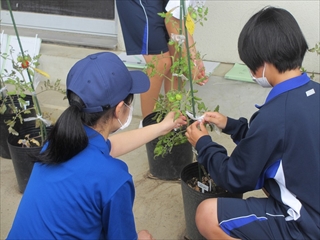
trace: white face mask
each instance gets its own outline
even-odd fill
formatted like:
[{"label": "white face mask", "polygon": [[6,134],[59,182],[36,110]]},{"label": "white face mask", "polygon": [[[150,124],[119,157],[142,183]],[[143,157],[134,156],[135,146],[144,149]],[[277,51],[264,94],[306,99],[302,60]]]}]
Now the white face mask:
[{"label": "white face mask", "polygon": [[124,103],[125,107],[126,105],[130,110],[128,117],[125,123],[123,125],[121,122],[119,118],[118,119],[119,124],[120,122],[121,128],[120,126],[119,130],[122,130],[126,128],[130,125],[132,118],[133,110],[133,106],[131,105],[132,106],[128,106],[128,105]]},{"label": "white face mask", "polygon": [[265,71],[265,64],[264,67],[262,77],[258,78],[254,77],[251,72],[249,69],[249,71],[253,80],[254,81],[261,86],[265,88],[269,88],[272,87],[265,76],[264,77]]}]

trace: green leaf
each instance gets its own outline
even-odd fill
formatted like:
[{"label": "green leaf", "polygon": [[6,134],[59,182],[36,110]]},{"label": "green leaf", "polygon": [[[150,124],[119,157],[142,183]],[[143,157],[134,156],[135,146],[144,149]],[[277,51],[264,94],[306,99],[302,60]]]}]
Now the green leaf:
[{"label": "green leaf", "polygon": [[159,16],[165,18],[166,17],[166,13],[164,12],[160,12],[162,13],[157,13]]},{"label": "green leaf", "polygon": [[7,108],[5,104],[2,104],[0,110],[0,114],[4,114],[6,112]]}]

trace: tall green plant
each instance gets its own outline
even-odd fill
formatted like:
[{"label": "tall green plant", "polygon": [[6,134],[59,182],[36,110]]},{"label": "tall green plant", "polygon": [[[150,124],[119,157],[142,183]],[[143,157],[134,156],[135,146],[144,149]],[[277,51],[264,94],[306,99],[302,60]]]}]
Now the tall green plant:
[{"label": "tall green plant", "polygon": [[[167,24],[172,24],[176,28],[180,35],[173,35],[169,41],[169,45],[174,46],[175,52],[173,56],[170,56],[172,64],[170,71],[172,73],[172,77],[168,77],[161,72],[158,72],[156,67],[159,62],[155,56],[151,62],[147,64],[145,71],[151,77],[157,74],[161,76],[167,80],[171,81],[171,89],[165,94],[160,94],[155,104],[154,112],[156,112],[155,118],[157,122],[161,121],[166,114],[171,111],[174,111],[176,119],[181,113],[188,118],[188,125],[191,121],[187,113],[190,113],[194,116],[201,114],[209,110],[201,98],[196,95],[198,91],[193,89],[193,84],[203,81],[205,79],[195,80],[195,76],[192,76],[192,71],[194,67],[196,67],[194,63],[201,58],[199,51],[193,59],[191,56],[190,49],[195,46],[189,46],[188,33],[193,30],[196,23],[203,25],[203,21],[207,21],[208,8],[203,5],[194,5],[189,7],[187,13],[184,4],[184,0],[180,0],[180,23],[178,27],[175,21],[171,21],[172,15],[170,11],[167,13],[159,13],[160,16],[164,18]],[[175,145],[181,144],[187,142],[187,139],[185,135],[186,128],[184,127],[160,137],[155,148],[154,153],[155,156],[163,156],[170,152]],[[178,88],[174,90],[173,83],[175,78],[178,78]],[[183,52],[183,43],[187,46],[184,53]],[[218,107],[214,110],[218,111]]]},{"label": "tall green plant", "polygon": [[[15,32],[19,45],[22,57],[24,62],[27,61],[26,58],[25,53],[22,46],[19,35],[14,18],[12,11],[11,5],[9,0],[6,0],[10,14],[13,25]],[[40,119],[42,116],[42,114],[39,102],[37,97],[36,94],[32,94],[32,98],[34,103],[36,114]],[[44,141],[47,136],[46,126],[41,120],[40,125],[40,130],[41,142],[45,142]],[[31,76],[30,71],[27,71],[28,76],[32,93],[35,93],[35,88],[33,83],[33,79]],[[25,65],[27,69],[29,66]]]},{"label": "tall green plant", "polygon": [[[1,102],[0,113],[3,113],[7,111],[6,107],[7,102],[9,107],[14,114],[13,118],[7,121],[8,129],[10,133],[18,135],[18,132],[14,129],[17,119],[21,122],[26,121],[36,121],[35,127],[39,127],[40,133],[40,141],[30,140],[25,140],[28,142],[37,142],[36,145],[42,145],[47,136],[47,132],[46,127],[51,124],[51,122],[43,118],[35,87],[34,78],[36,72],[49,78],[49,75],[38,68],[40,55],[35,56],[33,58],[24,51],[20,39],[12,11],[10,1],[6,0],[15,32],[19,44],[20,52],[15,60],[12,53],[14,51],[11,47],[10,53],[2,53],[1,57],[12,62],[13,71],[9,72],[4,68],[0,81],[1,97]],[[53,85],[48,78],[41,88],[40,93],[49,90],[54,90],[65,94],[65,90],[60,87],[60,82],[59,78]],[[27,93],[32,95],[33,106],[32,108],[22,107],[21,109],[16,107],[12,97],[16,95],[20,106],[26,106],[25,97]],[[21,114],[27,114],[31,112],[31,110],[34,110],[36,114],[36,118],[23,119]],[[7,91],[7,85],[13,86],[13,89]],[[25,77],[24,72],[27,76],[27,80]]]}]

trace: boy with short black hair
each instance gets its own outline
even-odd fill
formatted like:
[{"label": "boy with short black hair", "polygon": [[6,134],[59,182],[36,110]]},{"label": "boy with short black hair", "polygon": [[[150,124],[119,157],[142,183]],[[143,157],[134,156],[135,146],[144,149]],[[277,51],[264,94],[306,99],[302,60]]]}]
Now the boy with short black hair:
[{"label": "boy with short black hair", "polygon": [[201,234],[208,239],[317,239],[320,235],[320,196],[319,187],[320,181],[319,172],[320,154],[319,150],[320,142],[320,89],[319,84],[311,80],[306,73],[301,73],[300,69],[308,46],[297,22],[289,12],[283,9],[268,7],[261,10],[250,18],[242,30],[238,42],[238,49],[240,57],[250,70],[254,80],[263,87],[273,87],[265,102],[251,118],[248,126],[247,120],[243,118],[236,120],[215,112],[207,112],[204,121],[214,123],[226,133],[231,135],[233,140],[237,145],[229,157],[224,147],[212,141],[203,123],[197,122],[188,127],[186,134],[190,142],[197,150],[199,163],[205,165],[216,184],[232,192],[245,192],[261,188],[266,190],[268,197],[264,198],[232,199],[228,198],[208,199],[202,202],[197,209],[196,218],[196,224]]}]

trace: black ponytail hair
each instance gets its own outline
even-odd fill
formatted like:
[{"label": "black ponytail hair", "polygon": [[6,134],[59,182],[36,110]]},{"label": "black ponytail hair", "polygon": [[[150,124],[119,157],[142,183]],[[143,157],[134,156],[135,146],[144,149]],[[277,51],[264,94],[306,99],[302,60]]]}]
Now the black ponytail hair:
[{"label": "black ponytail hair", "polygon": [[[102,112],[94,113],[87,113],[81,110],[86,107],[81,99],[76,94],[71,91],[68,91],[68,97],[70,106],[62,113],[48,135],[46,149],[37,156],[35,161],[45,163],[61,163],[67,161],[79,153],[87,147],[89,141],[83,125],[86,125],[90,127],[94,126],[102,117],[105,122],[114,115],[115,107],[104,106]],[[129,94],[124,102],[129,105],[133,99],[133,94]]]}]

